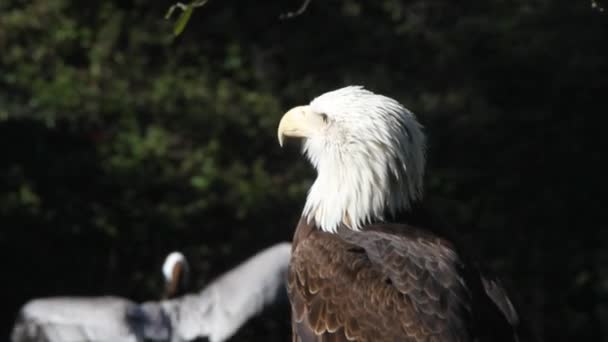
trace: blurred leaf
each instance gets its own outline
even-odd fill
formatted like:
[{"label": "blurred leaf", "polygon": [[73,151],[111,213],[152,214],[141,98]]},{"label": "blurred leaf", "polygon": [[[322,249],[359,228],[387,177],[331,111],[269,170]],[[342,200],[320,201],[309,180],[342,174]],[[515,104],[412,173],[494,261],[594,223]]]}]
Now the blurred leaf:
[{"label": "blurred leaf", "polygon": [[188,22],[193,12],[194,8],[192,5],[186,5],[186,8],[181,12],[180,16],[175,24],[173,32],[175,36],[177,36],[182,33]]}]

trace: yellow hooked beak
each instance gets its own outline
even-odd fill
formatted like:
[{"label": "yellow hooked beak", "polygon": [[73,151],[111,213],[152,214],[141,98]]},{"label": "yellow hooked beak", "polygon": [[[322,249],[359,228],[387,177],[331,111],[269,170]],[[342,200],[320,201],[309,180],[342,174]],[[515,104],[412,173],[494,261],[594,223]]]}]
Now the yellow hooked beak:
[{"label": "yellow hooked beak", "polygon": [[322,115],[316,113],[308,106],[298,106],[286,112],[280,121],[277,132],[279,144],[282,148],[285,137],[310,137],[318,134],[325,126],[325,121]]}]

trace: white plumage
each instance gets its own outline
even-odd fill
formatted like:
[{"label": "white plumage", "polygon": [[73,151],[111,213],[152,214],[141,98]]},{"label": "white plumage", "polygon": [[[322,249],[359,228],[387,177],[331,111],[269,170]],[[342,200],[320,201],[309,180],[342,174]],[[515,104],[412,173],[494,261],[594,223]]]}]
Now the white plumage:
[{"label": "white plumage", "polygon": [[152,301],[140,304],[118,297],[65,297],[34,299],[23,306],[12,332],[12,342],[91,342],[95,341],[136,342],[147,340],[179,342],[207,337],[212,342],[224,341],[231,336],[250,318],[275,301],[281,293],[285,291],[285,276],[291,253],[291,243],[279,243],[260,252],[210,283],[199,294],[190,294],[172,299],[159,301]]},{"label": "white plumage", "polygon": [[173,272],[176,266],[181,263],[187,268],[187,262],[184,255],[181,252],[175,251],[167,255],[163,264],[162,268],[162,272],[166,282],[170,282],[173,276]]},{"label": "white plumage", "polygon": [[190,280],[189,278],[190,274],[189,265],[184,255],[181,252],[175,251],[167,255],[163,264],[162,271],[165,282],[165,298],[172,298],[186,293],[187,292]]},{"label": "white plumage", "polygon": [[189,341],[199,337],[208,337],[210,342],[218,342],[225,341],[235,333],[246,321],[260,312],[268,305],[276,301],[279,296],[285,292],[286,274],[291,252],[291,243],[280,243],[258,253],[233,269],[216,279],[198,294],[192,294],[166,301],[145,303],[140,306],[140,315],[150,326],[163,326],[162,320],[166,317],[173,331],[173,341]]},{"label": "white plumage", "polygon": [[37,299],[31,301],[22,307],[19,318],[13,329],[12,336],[12,342],[52,342],[101,341],[134,342],[138,341],[134,332],[125,319],[125,314],[134,303],[123,298],[106,296],[94,298],[80,297],[61,297]]},{"label": "white plumage", "polygon": [[412,113],[395,100],[369,91],[359,86],[350,86],[326,93],[314,99],[304,111],[309,117],[317,115],[323,118],[323,124],[317,124],[311,135],[307,134],[304,143],[304,152],[316,169],[318,176],[309,192],[302,215],[325,231],[332,232],[343,222],[352,229],[357,230],[372,219],[383,220],[386,208],[392,214],[408,208],[411,202],[422,197],[425,162],[425,139],[422,128]]}]

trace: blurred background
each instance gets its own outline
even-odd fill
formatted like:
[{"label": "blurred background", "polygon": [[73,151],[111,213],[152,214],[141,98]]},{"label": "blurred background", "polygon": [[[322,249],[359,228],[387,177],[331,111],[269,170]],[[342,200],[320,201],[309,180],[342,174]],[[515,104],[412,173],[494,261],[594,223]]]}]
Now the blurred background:
[{"label": "blurred background", "polygon": [[[467,243],[468,250],[501,276],[521,314],[542,341],[608,341],[608,232],[604,215],[604,171],[606,126],[602,125],[608,92],[608,5],[584,0],[469,1],[313,0],[302,15],[283,21],[278,16],[301,7],[302,1],[212,1],[194,12],[182,35],[173,38],[173,21],[163,18],[172,1],[117,0],[95,1],[55,0],[1,0],[0,5],[0,263],[1,280],[0,340],[6,340],[18,309],[28,299],[39,296],[116,294],[138,300],[158,298],[162,284],[159,268],[166,253],[179,248],[191,261],[196,288],[259,250],[279,241],[290,240],[315,172],[293,146],[280,150],[275,136],[279,117],[288,109],[330,90],[354,83],[395,98],[411,109],[425,126],[429,141],[425,205]],[[279,310],[264,314],[240,331],[234,340],[286,341],[289,335],[289,311]]]}]

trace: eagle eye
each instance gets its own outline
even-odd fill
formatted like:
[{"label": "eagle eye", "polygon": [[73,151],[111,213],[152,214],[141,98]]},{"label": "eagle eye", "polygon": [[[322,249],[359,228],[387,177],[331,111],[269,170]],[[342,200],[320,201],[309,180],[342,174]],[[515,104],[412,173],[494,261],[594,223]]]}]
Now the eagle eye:
[{"label": "eagle eye", "polygon": [[320,113],[320,115],[322,119],[326,124],[328,120],[328,118],[327,114],[323,113]]}]

